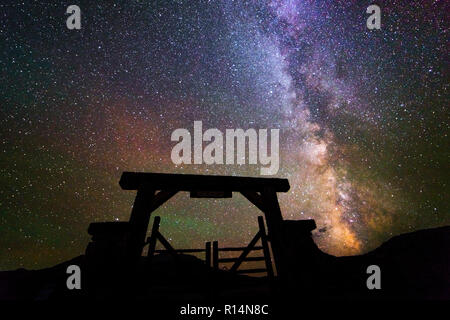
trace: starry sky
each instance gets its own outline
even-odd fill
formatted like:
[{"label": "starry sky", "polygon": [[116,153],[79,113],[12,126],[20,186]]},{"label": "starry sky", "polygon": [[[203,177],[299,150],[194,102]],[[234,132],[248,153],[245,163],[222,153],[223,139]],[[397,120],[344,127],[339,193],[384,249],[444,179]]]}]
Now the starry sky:
[{"label": "starry sky", "polygon": [[[280,169],[276,176],[290,179],[291,191],[278,197],[285,219],[315,219],[318,227],[314,232],[314,240],[323,251],[336,255],[353,255],[370,251],[395,234],[450,224],[448,199],[449,185],[448,41],[450,1],[377,1],[382,11],[381,30],[368,30],[366,26],[368,1],[263,0],[259,1],[131,0],[125,1],[11,1],[0,6],[0,270],[47,267],[83,253],[89,240],[87,229],[91,221],[128,221],[135,193],[121,190],[118,183],[122,171],[138,171],[259,176],[260,165],[174,165],[169,156],[175,143],[170,140],[171,133],[179,127],[193,131],[193,121],[203,121],[203,128],[280,129]],[[219,240],[219,245],[245,245],[257,231],[256,217],[261,213],[240,195],[227,199],[189,199],[189,195],[180,193],[155,212],[162,217],[161,232],[178,248],[202,247],[205,241]],[[81,8],[81,30],[68,30],[66,8],[75,3]]]}]

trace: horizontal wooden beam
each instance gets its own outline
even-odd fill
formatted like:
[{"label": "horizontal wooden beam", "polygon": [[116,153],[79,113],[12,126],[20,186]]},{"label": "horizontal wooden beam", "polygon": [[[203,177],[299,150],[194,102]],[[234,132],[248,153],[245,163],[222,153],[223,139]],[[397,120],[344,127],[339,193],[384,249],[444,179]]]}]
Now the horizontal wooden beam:
[{"label": "horizontal wooden beam", "polygon": [[259,178],[231,176],[198,175],[180,174],[146,173],[142,172],[123,172],[119,183],[123,190],[136,190],[142,187],[157,190],[199,191],[229,191],[233,192],[250,191],[261,191],[268,187],[277,192],[287,192],[290,187],[287,179],[271,178]]}]

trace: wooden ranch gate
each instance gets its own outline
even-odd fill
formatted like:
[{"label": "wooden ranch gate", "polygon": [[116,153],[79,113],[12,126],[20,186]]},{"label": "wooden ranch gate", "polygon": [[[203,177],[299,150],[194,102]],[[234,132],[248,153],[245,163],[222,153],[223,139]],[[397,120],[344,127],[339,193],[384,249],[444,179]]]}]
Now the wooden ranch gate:
[{"label": "wooden ranch gate", "polygon": [[[211,254],[211,242],[205,242],[205,248],[197,249],[174,249],[171,245],[160,232],[159,229],[161,218],[156,216],[152,227],[151,236],[147,239],[146,244],[148,244],[148,251],[147,255],[149,264],[155,253],[168,252],[176,258],[178,253],[204,253],[206,266],[219,270],[219,263],[234,263],[228,271],[240,274],[261,273],[266,272],[270,282],[274,276],[267,236],[262,215],[258,217],[258,222],[259,230],[249,244],[245,247],[230,247],[218,248],[218,241],[214,241]],[[265,261],[265,268],[243,269],[238,269],[243,262],[253,262],[256,261]],[[234,252],[241,252],[240,257],[230,258],[219,258],[219,252]],[[259,251],[263,250],[263,256],[252,257],[248,257],[249,253],[253,251]],[[155,249],[158,240],[165,249]],[[262,246],[255,246],[260,239]],[[212,255],[212,266],[211,263],[211,257]]]},{"label": "wooden ranch gate", "polygon": [[127,253],[130,258],[139,259],[146,241],[146,235],[151,213],[180,191],[190,192],[191,198],[231,198],[233,192],[239,192],[264,213],[268,231],[266,240],[270,241],[278,279],[283,277],[287,271],[286,261],[283,250],[283,220],[277,197],[277,192],[287,192],[290,187],[287,179],[225,176],[170,174],[123,172],[119,183],[123,190],[137,190],[136,196],[129,221],[129,240],[127,244]]}]

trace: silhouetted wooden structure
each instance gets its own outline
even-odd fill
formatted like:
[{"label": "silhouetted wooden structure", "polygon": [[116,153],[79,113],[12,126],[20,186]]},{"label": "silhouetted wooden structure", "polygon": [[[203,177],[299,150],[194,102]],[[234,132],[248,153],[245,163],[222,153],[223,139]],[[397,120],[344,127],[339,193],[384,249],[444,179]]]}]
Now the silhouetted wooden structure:
[{"label": "silhouetted wooden structure", "polygon": [[170,174],[124,172],[120,180],[120,186],[125,190],[137,190],[137,192],[129,222],[130,238],[128,242],[128,251],[132,257],[137,258],[141,256],[150,219],[151,213],[180,191],[190,192],[191,197],[214,198],[228,198],[232,196],[232,192],[239,192],[264,213],[268,229],[268,235],[271,245],[278,277],[285,272],[285,260],[283,256],[283,242],[282,233],[283,221],[277,197],[277,192],[287,192],[290,187],[287,179],[267,178],[259,178],[226,176]]},{"label": "silhouetted wooden structure", "polygon": [[[176,258],[178,253],[204,253],[205,257],[205,263],[208,267],[212,267],[216,270],[219,269],[219,263],[233,263],[229,271],[241,274],[258,273],[266,272],[269,279],[273,279],[274,275],[268,242],[264,224],[263,217],[259,215],[258,220],[259,230],[248,245],[244,247],[230,247],[218,248],[218,241],[213,241],[212,254],[211,253],[211,242],[205,242],[205,248],[189,249],[174,249],[167,239],[162,235],[159,229],[161,218],[156,216],[152,227],[151,236],[147,238],[148,250],[147,252],[148,262],[151,263],[151,258],[157,253],[167,252]],[[238,269],[243,262],[254,262],[257,261],[265,261],[265,268],[243,269]],[[229,251],[241,252],[240,257],[228,258],[219,258],[219,252],[231,252]],[[252,257],[248,257],[249,252],[263,250],[263,256]],[[156,245],[158,240],[165,249],[156,249]],[[262,246],[255,246],[260,239]]]},{"label": "silhouetted wooden structure", "polygon": [[[147,240],[146,244],[150,245],[149,246],[147,255],[149,263],[154,254],[157,253],[167,252],[171,254],[176,258],[178,253],[205,253],[205,264],[210,267],[211,263],[211,242],[205,242],[205,248],[201,249],[174,249],[171,245],[160,232],[159,229],[161,218],[158,216],[156,216],[153,225],[151,235]],[[157,240],[161,243],[165,249],[156,249]]]},{"label": "silhouetted wooden structure", "polygon": [[[261,273],[266,272],[269,279],[272,280],[274,276],[272,264],[268,242],[263,219],[263,216],[258,216],[258,222],[259,230],[250,242],[247,247],[229,247],[219,248],[217,240],[213,242],[213,251],[212,255],[213,259],[213,268],[217,270],[219,267],[219,263],[234,263],[228,271],[242,274],[257,273]],[[252,262],[255,261],[265,261],[265,268],[243,269],[238,269],[243,262]],[[219,252],[228,252],[231,251],[243,251],[237,258],[219,258]],[[252,257],[248,257],[249,253],[253,251],[258,251],[263,250],[263,256]],[[261,246],[255,246],[260,239],[261,243]]]}]

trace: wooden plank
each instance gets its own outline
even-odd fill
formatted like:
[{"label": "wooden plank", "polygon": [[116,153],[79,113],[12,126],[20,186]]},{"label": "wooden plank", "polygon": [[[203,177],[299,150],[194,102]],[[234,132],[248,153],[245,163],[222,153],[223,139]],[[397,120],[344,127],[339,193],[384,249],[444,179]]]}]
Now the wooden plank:
[{"label": "wooden plank", "polygon": [[250,253],[251,249],[255,246],[256,242],[260,239],[260,232],[258,232],[241,254],[236,262],[229,270],[233,272],[237,270],[237,269],[241,264],[244,260],[246,256]]},{"label": "wooden plank", "polygon": [[178,191],[174,190],[161,190],[156,194],[152,203],[148,209],[151,213],[152,212],[157,209],[167,201],[175,195]]},{"label": "wooden plank", "polygon": [[273,188],[267,188],[261,192],[262,198],[267,209],[268,210],[264,212],[268,229],[268,237],[271,243],[274,259],[278,277],[281,278],[284,273],[285,268],[285,264],[283,252],[283,234],[282,227],[283,219],[279,205],[276,192]]},{"label": "wooden plank", "polygon": [[152,257],[154,255],[156,246],[157,236],[156,236],[159,231],[160,221],[160,217],[158,216],[156,216],[154,220],[153,227],[152,225],[151,237],[150,237],[148,242],[149,242],[148,254],[147,255],[148,257]]},{"label": "wooden plank", "polygon": [[119,183],[123,190],[136,190],[142,187],[159,190],[200,191],[204,190],[213,191],[235,191],[239,192],[243,190],[254,191],[262,191],[265,187],[269,187],[278,192],[287,192],[290,187],[287,179],[271,178],[258,178],[248,177],[226,176],[202,175],[178,174],[149,173],[139,172],[123,172]]},{"label": "wooden plank", "polygon": [[266,265],[267,273],[269,280],[272,280],[274,277],[272,262],[271,260],[269,247],[268,244],[267,237],[265,229],[263,217],[262,216],[258,216],[258,223],[261,236],[261,240],[263,249],[265,265]]},{"label": "wooden plank", "polygon": [[212,251],[213,259],[213,269],[218,270],[219,267],[218,262],[219,256],[218,245],[218,241],[213,241],[213,253]]},{"label": "wooden plank", "polygon": [[170,244],[162,235],[161,233],[157,232],[157,238],[161,243],[167,250],[168,251],[175,256],[176,256],[176,252],[175,250]]},{"label": "wooden plank", "polygon": [[145,239],[148,227],[151,212],[148,209],[151,205],[154,198],[154,191],[147,189],[139,189],[136,195],[129,222],[130,234],[129,251],[132,256],[136,258],[141,256],[143,247],[145,243]]},{"label": "wooden plank", "polygon": [[154,189],[140,188],[137,193],[134,203],[129,222],[131,239],[130,240],[130,252],[137,257],[141,256],[142,250],[145,243],[145,239],[151,214],[155,210],[174,195],[178,192],[172,190],[166,191],[161,191],[156,194]]},{"label": "wooden plank", "polygon": [[191,191],[190,194],[190,198],[232,198],[232,192],[230,191],[200,191],[196,190],[198,191]]},{"label": "wooden plank", "polygon": [[[243,259],[243,262],[254,261],[265,261],[265,257],[247,257]],[[239,258],[237,257],[233,258],[221,258],[217,261],[220,262],[226,263],[235,262],[239,260]]]},{"label": "wooden plank", "polygon": [[235,272],[239,274],[252,273],[265,273],[267,270],[264,268],[257,268],[255,269],[243,269],[235,271]]},{"label": "wooden plank", "polygon": [[262,199],[260,194],[256,192],[252,191],[241,191],[241,194],[246,198],[259,209],[263,212],[267,211],[264,203]]},{"label": "wooden plank", "polygon": [[[248,247],[224,247],[222,248],[218,248],[219,251],[225,251],[229,252],[234,251],[242,251]],[[261,250],[264,248],[261,246],[254,246],[251,250],[252,251]]]}]

